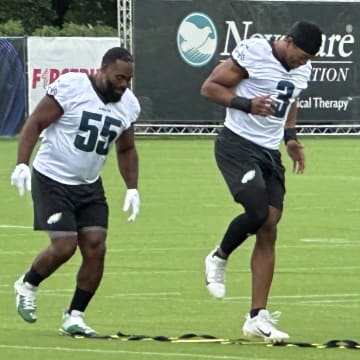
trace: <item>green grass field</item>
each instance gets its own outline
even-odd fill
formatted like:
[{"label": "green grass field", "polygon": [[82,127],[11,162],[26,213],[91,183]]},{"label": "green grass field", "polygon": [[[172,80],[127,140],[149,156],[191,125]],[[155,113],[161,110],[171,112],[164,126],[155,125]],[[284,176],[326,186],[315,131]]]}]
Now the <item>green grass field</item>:
[{"label": "green grass field", "polygon": [[[114,334],[119,331],[130,334],[177,336],[187,333],[206,334],[233,339],[243,338],[241,331],[243,317],[249,310],[250,281],[249,260],[254,238],[250,239],[232,255],[227,272],[227,297],[222,301],[211,299],[204,284],[204,258],[219,241],[229,221],[242,210],[232,201],[213,159],[213,139],[139,139],[137,143],[141,161],[140,193],[142,202],[141,213],[135,223],[128,223],[122,210],[124,185],[118,174],[114,157],[110,157],[102,174],[110,206],[110,222],[106,268],[102,284],[86,313],[87,323],[102,333]],[[283,155],[287,169],[287,196],[284,215],[279,230],[276,272],[268,310],[282,310],[279,328],[289,332],[293,342],[323,343],[333,339],[351,339],[360,342],[360,238],[360,147],[358,138],[304,138],[307,157],[307,169],[304,175],[294,175],[285,151]],[[146,360],[246,360],[359,359],[360,350],[287,347],[270,347],[260,344],[163,343],[154,341],[135,341],[75,339],[57,335],[62,312],[68,305],[73,292],[75,276],[80,259],[78,254],[42,284],[38,300],[38,322],[26,325],[16,314],[12,282],[27,269],[36,253],[48,243],[46,234],[32,232],[32,202],[30,196],[20,198],[9,180],[16,158],[16,140],[2,140],[0,144],[0,242],[0,360],[16,359],[77,360],[113,359]]]}]

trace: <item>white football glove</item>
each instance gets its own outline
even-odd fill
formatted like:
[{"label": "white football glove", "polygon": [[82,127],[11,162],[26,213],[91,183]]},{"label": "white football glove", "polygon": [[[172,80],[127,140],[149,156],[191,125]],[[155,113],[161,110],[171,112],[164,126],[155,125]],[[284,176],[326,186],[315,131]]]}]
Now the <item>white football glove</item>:
[{"label": "white football glove", "polygon": [[20,196],[23,196],[25,192],[25,189],[30,192],[31,190],[31,172],[29,166],[23,163],[21,163],[16,166],[11,176],[11,185],[15,186],[19,189],[18,190]]},{"label": "white football glove", "polygon": [[131,222],[134,221],[139,213],[140,207],[140,199],[139,194],[137,189],[128,189],[126,192],[123,209],[124,212],[127,212],[130,208],[132,209],[132,213],[130,217],[127,220]]}]

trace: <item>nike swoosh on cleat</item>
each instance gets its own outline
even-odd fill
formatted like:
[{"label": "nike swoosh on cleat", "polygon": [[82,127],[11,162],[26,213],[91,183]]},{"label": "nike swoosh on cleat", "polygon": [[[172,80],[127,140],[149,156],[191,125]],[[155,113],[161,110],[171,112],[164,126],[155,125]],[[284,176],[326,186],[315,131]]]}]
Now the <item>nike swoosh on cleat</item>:
[{"label": "nike swoosh on cleat", "polygon": [[257,328],[258,331],[266,337],[270,337],[271,335],[271,331],[269,332],[265,332],[259,328]]}]

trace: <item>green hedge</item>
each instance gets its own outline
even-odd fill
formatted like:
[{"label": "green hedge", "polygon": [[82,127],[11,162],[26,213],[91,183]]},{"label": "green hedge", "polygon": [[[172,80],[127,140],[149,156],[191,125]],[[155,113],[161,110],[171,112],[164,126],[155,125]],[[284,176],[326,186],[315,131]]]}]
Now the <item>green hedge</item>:
[{"label": "green hedge", "polygon": [[[92,37],[111,36],[117,36],[117,29],[106,25],[98,25],[94,26],[88,25],[81,25],[70,22],[71,23],[65,23],[62,28],[57,27],[53,26],[45,25],[40,28],[35,29],[32,33],[26,35],[33,36],[62,36],[66,37],[77,36]],[[24,36],[25,34],[24,28],[20,20],[10,20],[5,23],[0,24],[0,36],[5,36],[9,37],[16,36]]]}]

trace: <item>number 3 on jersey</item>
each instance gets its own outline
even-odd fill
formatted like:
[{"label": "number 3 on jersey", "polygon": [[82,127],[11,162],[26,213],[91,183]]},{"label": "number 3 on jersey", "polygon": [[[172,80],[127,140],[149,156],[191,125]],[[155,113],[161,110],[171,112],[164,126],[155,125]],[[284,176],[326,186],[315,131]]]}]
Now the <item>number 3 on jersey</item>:
[{"label": "number 3 on jersey", "polygon": [[294,84],[288,81],[282,80],[277,85],[277,96],[273,98],[277,105],[275,110],[274,117],[283,118],[286,113],[286,111],[289,105],[291,97],[292,97],[294,90]]},{"label": "number 3 on jersey", "polygon": [[[97,154],[102,155],[107,155],[111,142],[115,139],[118,134],[122,124],[121,121],[108,116],[105,117],[103,124],[102,123],[103,116],[100,114],[88,112],[84,111],[81,120],[79,128],[80,131],[86,132],[86,136],[78,134],[75,139],[74,143],[75,147],[83,151],[88,152],[96,151]],[[118,128],[115,131],[114,127]],[[98,127],[102,125],[101,129]],[[98,135],[100,130],[100,136]]]}]

